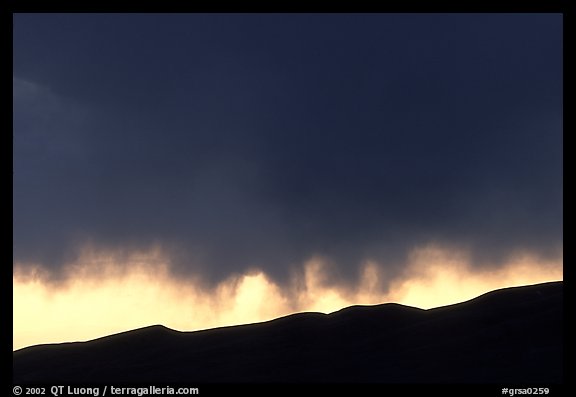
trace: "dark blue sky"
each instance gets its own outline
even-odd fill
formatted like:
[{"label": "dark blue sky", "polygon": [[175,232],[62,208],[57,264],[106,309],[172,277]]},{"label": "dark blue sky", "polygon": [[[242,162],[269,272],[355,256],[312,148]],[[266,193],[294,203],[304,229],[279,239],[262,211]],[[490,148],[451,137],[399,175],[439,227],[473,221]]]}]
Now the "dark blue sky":
[{"label": "dark blue sky", "polygon": [[14,14],[14,261],[40,263],[56,271],[75,256],[83,243],[106,249],[141,249],[158,243],[171,253],[175,272],[202,275],[212,282],[256,266],[280,282],[312,255],[322,255],[332,260],[337,278],[354,281],[360,263],[373,258],[392,272],[402,268],[409,250],[430,243],[469,250],[476,266],[497,266],[518,249],[546,257],[561,256],[562,232],[562,14],[256,14]]}]

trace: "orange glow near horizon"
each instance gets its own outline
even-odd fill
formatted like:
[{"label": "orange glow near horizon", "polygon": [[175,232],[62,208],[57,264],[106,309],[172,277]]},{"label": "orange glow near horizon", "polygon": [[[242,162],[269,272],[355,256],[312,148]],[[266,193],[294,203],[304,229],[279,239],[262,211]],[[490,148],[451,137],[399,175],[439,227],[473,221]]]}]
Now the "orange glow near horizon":
[{"label": "orange glow near horizon", "polygon": [[[372,262],[365,263],[359,284],[353,289],[330,285],[325,282],[326,265],[320,258],[314,258],[305,263],[303,273],[282,289],[272,281],[261,271],[230,277],[210,290],[194,279],[177,279],[171,275],[167,262],[157,250],[123,257],[93,253],[85,255],[79,265],[68,268],[70,279],[61,283],[45,282],[43,277],[15,272],[13,278],[13,350],[37,344],[88,340],[153,324],[161,324],[174,329],[186,331],[265,321],[296,312],[307,311],[332,312],[354,304],[375,304],[394,302],[426,309],[461,302],[498,288],[562,280],[562,261],[545,263],[527,255],[518,255],[503,266],[489,270],[472,268],[465,254],[434,247],[425,247],[413,251],[403,275],[390,281],[388,292],[380,291],[378,282],[386,279],[382,269]],[[119,267],[114,265],[121,262],[129,265]]]}]

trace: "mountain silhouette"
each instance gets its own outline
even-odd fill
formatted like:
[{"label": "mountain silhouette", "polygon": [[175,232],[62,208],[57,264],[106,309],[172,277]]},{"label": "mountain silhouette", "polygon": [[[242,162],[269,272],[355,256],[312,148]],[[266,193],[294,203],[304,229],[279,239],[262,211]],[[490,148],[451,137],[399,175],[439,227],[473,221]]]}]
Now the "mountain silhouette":
[{"label": "mountain silhouette", "polygon": [[426,310],[395,304],[349,307],[330,314],[314,313],[298,313],[266,322],[191,332],[180,332],[158,325],[146,327],[85,342],[39,345],[18,350],[13,353],[13,383],[40,382],[62,382],[69,383],[92,382],[154,382],[243,383],[279,382],[331,383],[336,382],[419,383],[498,383],[547,384],[563,382],[563,281],[493,291],[462,303]]}]

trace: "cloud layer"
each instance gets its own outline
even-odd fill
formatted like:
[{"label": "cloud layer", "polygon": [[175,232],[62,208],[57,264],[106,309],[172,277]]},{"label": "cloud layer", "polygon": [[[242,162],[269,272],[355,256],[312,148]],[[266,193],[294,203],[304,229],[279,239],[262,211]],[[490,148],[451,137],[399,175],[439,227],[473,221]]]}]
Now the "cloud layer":
[{"label": "cloud layer", "polygon": [[362,266],[370,260],[390,275],[401,274],[412,250],[432,244],[468,253],[477,269],[499,266],[518,253],[530,253],[546,260],[562,258],[562,16],[553,14],[457,15],[158,15],[22,14],[14,16],[14,262],[19,266],[38,265],[54,277],[88,250],[130,253],[159,247],[169,258],[172,273],[216,283],[257,268],[282,286],[314,256],[326,260],[328,283],[355,284],[362,278]]}]

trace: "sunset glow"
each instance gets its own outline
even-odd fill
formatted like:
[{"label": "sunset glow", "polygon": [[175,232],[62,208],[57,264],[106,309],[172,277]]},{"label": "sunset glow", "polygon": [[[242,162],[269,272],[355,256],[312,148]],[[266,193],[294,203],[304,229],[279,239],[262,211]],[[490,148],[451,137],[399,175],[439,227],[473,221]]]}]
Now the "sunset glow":
[{"label": "sunset glow", "polygon": [[324,265],[321,259],[313,259],[306,263],[302,276],[283,289],[260,271],[229,278],[210,290],[199,282],[189,279],[184,280],[173,277],[157,250],[128,256],[128,266],[115,266],[117,258],[112,255],[85,254],[83,265],[70,266],[70,280],[57,283],[44,281],[43,277],[16,272],[13,279],[14,309],[13,350],[36,344],[87,340],[153,324],[161,324],[177,330],[188,331],[269,320],[295,312],[314,311],[329,313],[354,304],[368,305],[392,302],[423,308],[429,308],[465,301],[493,289],[562,279],[562,263],[545,263],[527,255],[516,257],[506,265],[494,271],[471,269],[465,255],[433,247],[427,247],[413,251],[405,276],[392,281],[388,294],[377,289],[379,278],[384,277],[375,264],[366,264],[359,285],[352,289],[327,285],[324,281]]}]

